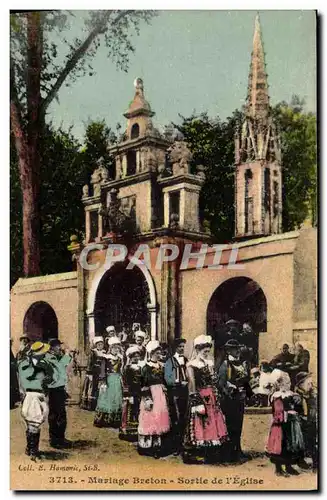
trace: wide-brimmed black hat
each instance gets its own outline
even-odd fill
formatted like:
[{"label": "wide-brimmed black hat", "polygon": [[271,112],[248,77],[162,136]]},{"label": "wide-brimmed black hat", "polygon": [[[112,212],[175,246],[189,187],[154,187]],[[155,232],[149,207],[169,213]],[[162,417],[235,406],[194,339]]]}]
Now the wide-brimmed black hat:
[{"label": "wide-brimmed black hat", "polygon": [[243,347],[243,345],[239,343],[236,339],[230,339],[225,343],[224,347],[225,349],[232,348],[239,348]]},{"label": "wide-brimmed black hat", "polygon": [[59,339],[55,338],[54,339],[50,339],[48,343],[49,343],[50,347],[55,347],[59,345],[62,345],[63,344]]},{"label": "wide-brimmed black hat", "polygon": [[311,373],[307,372],[300,372],[296,375],[295,380],[295,385],[297,385],[297,386],[302,383],[305,379],[311,376]]}]

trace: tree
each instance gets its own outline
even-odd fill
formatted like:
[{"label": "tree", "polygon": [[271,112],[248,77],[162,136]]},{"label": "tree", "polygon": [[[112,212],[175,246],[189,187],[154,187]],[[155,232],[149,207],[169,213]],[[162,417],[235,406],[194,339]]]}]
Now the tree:
[{"label": "tree", "polygon": [[[111,128],[107,126],[104,120],[100,121],[93,121],[89,122],[85,130],[84,143],[81,153],[82,161],[84,165],[85,180],[84,184],[89,183],[90,177],[95,167],[96,161],[103,157],[103,162],[109,172],[110,178],[115,178],[115,164],[108,150],[108,145],[113,145],[117,143],[118,138],[116,133]],[[117,133],[120,127],[117,125]]]},{"label": "tree", "polygon": [[[72,266],[71,261],[71,256],[67,249],[67,245],[71,236],[76,234],[80,242],[84,239],[85,214],[81,199],[83,185],[89,183],[91,175],[96,167],[95,163],[100,157],[104,157],[104,164],[110,169],[113,164],[112,160],[107,150],[108,141],[114,143],[117,137],[105,123],[105,121],[89,123],[86,128],[83,146],[74,138],[70,131],[56,130],[48,125],[40,143],[40,155],[41,159],[40,182],[41,186],[39,202],[40,206],[40,258],[43,274],[49,274],[70,271]],[[11,148],[10,180],[11,184],[11,223],[10,228],[11,250],[11,277],[10,281],[12,286],[22,273],[23,252],[22,239],[22,196],[19,180],[19,168],[15,149],[12,143]]]},{"label": "tree", "polygon": [[204,226],[209,226],[212,234],[221,242],[229,242],[233,236],[234,214],[234,136],[236,124],[240,116],[239,112],[235,111],[231,117],[224,121],[217,117],[213,119],[209,118],[207,114],[202,114],[198,116],[193,115],[189,118],[184,118],[181,126],[176,126],[183,135],[193,154],[192,168],[196,165],[203,165],[205,169],[206,179],[200,195],[200,211]]},{"label": "tree", "polygon": [[[92,74],[92,59],[103,40],[108,50],[108,56],[115,61],[117,66],[126,71],[130,53],[134,51],[129,35],[132,27],[139,33],[141,21],[149,22],[154,14],[152,11],[127,11],[108,10],[104,11],[90,11],[85,18],[84,36],[69,42],[64,36],[68,18],[70,14],[59,11],[27,12],[11,14],[11,26],[10,93],[10,108],[11,124],[18,161],[20,183],[23,196],[22,216],[23,220],[23,248],[24,262],[23,271],[26,276],[38,275],[40,271],[40,243],[39,239],[40,219],[40,170],[41,166],[40,143],[45,127],[46,113],[52,101],[58,97],[58,93],[62,85],[71,83],[87,71]],[[55,30],[63,37],[67,51],[63,61],[63,55],[59,50],[59,39],[54,37]]]},{"label": "tree", "polygon": [[304,106],[305,102],[297,96],[293,96],[290,104],[283,102],[278,104],[273,110],[273,112],[281,134],[282,155],[283,203],[283,231],[289,231],[299,228],[306,219],[310,218],[313,225],[317,225],[317,154],[316,131],[316,116],[312,113],[304,113]]}]

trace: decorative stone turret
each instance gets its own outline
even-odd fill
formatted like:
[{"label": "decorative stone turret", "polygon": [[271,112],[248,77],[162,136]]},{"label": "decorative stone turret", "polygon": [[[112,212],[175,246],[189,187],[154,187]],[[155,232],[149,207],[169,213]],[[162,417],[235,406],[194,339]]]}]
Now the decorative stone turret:
[{"label": "decorative stone turret", "polygon": [[158,183],[161,185],[164,198],[164,226],[176,229],[200,233],[201,229],[199,215],[199,194],[205,178],[204,172],[200,168],[196,175],[191,174],[190,164],[192,159],[192,154],[184,140],[174,142],[168,151],[170,163],[170,169],[162,173]]},{"label": "decorative stone turret", "polygon": [[256,16],[247,96],[244,121],[240,131],[238,127],[235,132],[235,161],[236,165],[235,188],[236,207],[235,222],[235,237],[240,238],[280,233],[282,229],[282,189],[281,166],[281,151],[279,137],[270,111],[267,77],[259,16]]},{"label": "decorative stone turret", "polygon": [[170,140],[163,136],[154,126],[152,120],[154,114],[149,103],[145,98],[143,81],[139,77],[134,81],[135,93],[127,111],[124,115],[127,119],[126,130],[118,144],[108,147],[116,166],[115,179],[110,178],[102,157],[98,160],[90,180],[90,186],[83,186],[82,202],[85,208],[85,243],[116,240],[127,235],[150,239],[156,236],[152,233],[175,232],[181,238],[209,238],[202,231],[199,218],[199,194],[205,178],[204,168],[199,165],[195,173],[191,173],[192,155],[181,134],[170,133]]}]

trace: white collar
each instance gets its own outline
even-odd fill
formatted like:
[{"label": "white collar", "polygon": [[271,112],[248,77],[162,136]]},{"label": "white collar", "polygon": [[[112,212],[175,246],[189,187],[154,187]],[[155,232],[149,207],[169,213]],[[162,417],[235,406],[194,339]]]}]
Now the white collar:
[{"label": "white collar", "polygon": [[205,360],[201,358],[201,359],[194,358],[194,359],[189,361],[187,364],[187,366],[191,366],[199,368],[203,368],[207,366],[212,367],[214,366],[214,364],[213,360],[209,359]]},{"label": "white collar", "polygon": [[294,392],[289,390],[287,391],[279,391],[281,390],[274,392],[272,395],[272,399],[282,398],[283,399],[287,397],[293,396],[294,394]]}]

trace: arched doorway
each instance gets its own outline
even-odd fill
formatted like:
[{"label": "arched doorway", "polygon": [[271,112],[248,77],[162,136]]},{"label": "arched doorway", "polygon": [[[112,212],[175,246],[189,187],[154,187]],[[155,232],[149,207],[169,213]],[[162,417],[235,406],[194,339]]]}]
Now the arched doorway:
[{"label": "arched doorway", "polygon": [[[237,277],[229,279],[221,284],[212,295],[208,305],[207,314],[207,332],[212,336],[215,341],[215,355],[217,356],[226,338],[227,333],[232,329],[232,336],[253,349],[254,355],[253,361],[258,362],[258,353],[259,333],[267,331],[267,303],[265,295],[258,283],[251,279],[246,277]],[[252,334],[242,336],[244,323],[248,325],[252,328]],[[234,320],[235,326],[231,321]]]},{"label": "arched doorway", "polygon": [[105,328],[109,325],[115,325],[117,332],[126,323],[130,331],[134,322],[137,323],[150,334],[151,330],[151,323],[149,307],[150,299],[149,287],[142,271],[136,266],[131,270],[126,269],[126,263],[117,263],[103,275],[97,288],[95,299],[94,310],[95,332],[101,334],[105,334]]},{"label": "arched doorway", "polygon": [[38,340],[47,341],[52,338],[58,338],[58,322],[56,314],[52,307],[47,303],[40,300],[39,302],[33,303],[26,312],[23,323],[23,332],[32,340],[36,341]]}]

